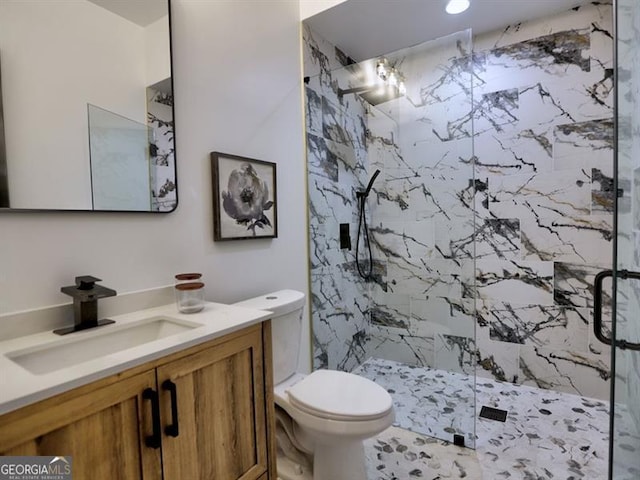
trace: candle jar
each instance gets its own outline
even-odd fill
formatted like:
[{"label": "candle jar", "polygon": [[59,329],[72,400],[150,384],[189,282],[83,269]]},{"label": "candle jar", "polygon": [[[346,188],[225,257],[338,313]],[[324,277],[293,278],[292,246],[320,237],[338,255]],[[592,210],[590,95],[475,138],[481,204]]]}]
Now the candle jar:
[{"label": "candle jar", "polygon": [[202,274],[200,273],[181,273],[175,275],[175,285],[181,284],[183,283],[200,282],[201,280]]},{"label": "candle jar", "polygon": [[176,301],[178,311],[186,314],[200,312],[204,307],[204,283],[200,282],[189,282],[185,283],[179,283],[175,285]]}]

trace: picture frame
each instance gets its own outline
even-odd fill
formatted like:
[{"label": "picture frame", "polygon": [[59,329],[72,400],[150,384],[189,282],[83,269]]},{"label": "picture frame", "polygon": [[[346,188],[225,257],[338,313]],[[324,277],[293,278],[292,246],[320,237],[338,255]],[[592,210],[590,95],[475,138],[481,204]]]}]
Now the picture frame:
[{"label": "picture frame", "polygon": [[214,241],[277,238],[277,194],[276,167],[275,163],[215,151],[210,153],[211,161],[214,224]]}]

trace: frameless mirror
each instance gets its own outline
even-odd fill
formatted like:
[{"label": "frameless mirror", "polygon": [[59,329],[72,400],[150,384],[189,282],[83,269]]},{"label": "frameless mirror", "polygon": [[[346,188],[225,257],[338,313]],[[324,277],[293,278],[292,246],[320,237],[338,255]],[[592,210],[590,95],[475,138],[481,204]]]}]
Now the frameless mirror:
[{"label": "frameless mirror", "polygon": [[0,211],[48,210],[167,212],[174,210],[177,204],[170,42],[170,0],[0,0]]}]

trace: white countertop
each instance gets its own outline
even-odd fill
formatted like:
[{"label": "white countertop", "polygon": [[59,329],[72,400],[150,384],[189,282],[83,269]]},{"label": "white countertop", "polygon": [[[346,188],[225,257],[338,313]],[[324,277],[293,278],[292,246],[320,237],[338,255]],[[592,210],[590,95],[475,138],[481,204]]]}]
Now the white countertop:
[{"label": "white countertop", "polygon": [[[173,353],[261,322],[271,317],[271,312],[209,302],[205,302],[205,307],[201,312],[192,314],[180,314],[174,304],[109,317],[117,323],[61,336],[57,335],[49,331],[0,342],[0,415],[38,401]],[[7,355],[13,352],[27,350],[61,342],[79,342],[128,325],[152,317],[159,317],[202,324],[201,326],[163,338],[47,373],[35,374],[12,361]]]}]

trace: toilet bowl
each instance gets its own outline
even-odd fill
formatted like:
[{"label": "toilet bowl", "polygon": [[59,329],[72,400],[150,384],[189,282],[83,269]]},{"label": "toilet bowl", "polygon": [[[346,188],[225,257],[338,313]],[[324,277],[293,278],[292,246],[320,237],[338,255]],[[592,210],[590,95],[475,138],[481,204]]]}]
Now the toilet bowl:
[{"label": "toilet bowl", "polygon": [[306,375],[296,371],[300,347],[304,294],[291,290],[285,290],[239,302],[235,305],[272,311],[272,331],[275,403],[292,419],[294,426],[295,443],[302,449],[313,456],[313,477],[301,467],[291,474],[288,461],[284,470],[284,459],[278,458],[278,476],[283,480],[299,479],[328,480],[366,480],[365,458],[362,441],[376,435],[390,426],[394,420],[394,412],[391,397],[387,391],[372,381],[351,373],[329,370],[318,370]]}]

